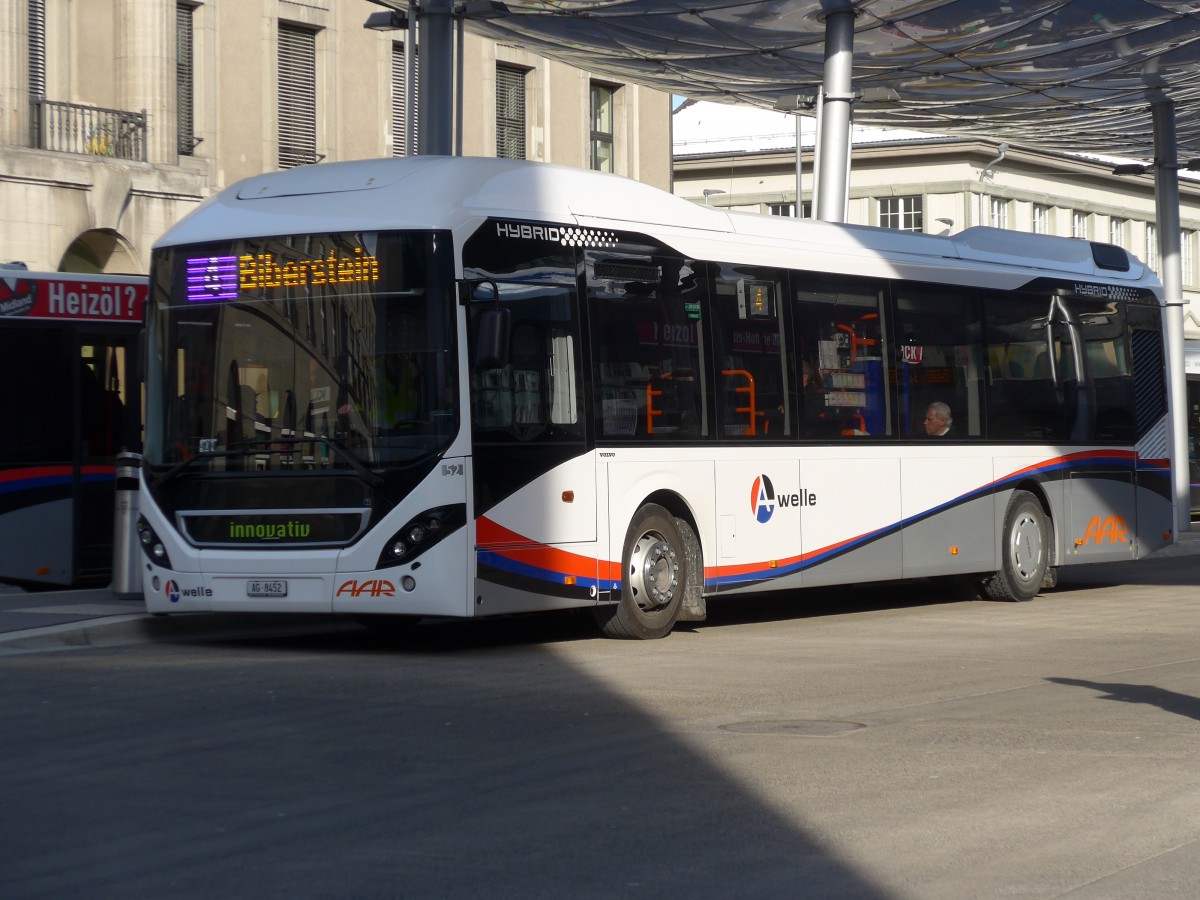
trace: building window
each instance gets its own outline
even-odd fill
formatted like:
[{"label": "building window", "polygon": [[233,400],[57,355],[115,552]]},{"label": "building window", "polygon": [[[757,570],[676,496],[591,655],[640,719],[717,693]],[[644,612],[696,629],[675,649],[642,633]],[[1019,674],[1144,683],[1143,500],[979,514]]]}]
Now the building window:
[{"label": "building window", "polygon": [[176,44],[177,146],[179,155],[192,155],[197,142],[194,133],[194,77],[193,54],[193,18],[194,6],[179,2],[176,6]]},{"label": "building window", "polygon": [[1183,231],[1181,237],[1181,254],[1182,284],[1187,285],[1195,285],[1194,256],[1197,232],[1193,231]]},{"label": "building window", "polygon": [[997,228],[1004,229],[1008,227],[1008,210],[1009,206],[1008,201],[1000,198],[992,197],[989,201],[989,223],[992,227]]},{"label": "building window", "polygon": [[1160,262],[1157,229],[1155,224],[1147,222],[1146,227],[1145,242],[1145,262],[1156,272],[1160,270],[1161,266]]},{"label": "building window", "polygon": [[1072,237],[1085,240],[1089,238],[1088,231],[1088,218],[1087,214],[1079,211],[1072,211]]},{"label": "building window", "polygon": [[1127,220],[1114,217],[1110,219],[1109,242],[1115,246],[1125,247],[1126,237]]},{"label": "building window", "polygon": [[525,82],[526,70],[520,68],[498,64],[496,68],[496,157],[507,159],[526,159],[526,101]]},{"label": "building window", "polygon": [[28,93],[32,99],[44,99],[46,95],[46,23],[45,0],[28,0]]},{"label": "building window", "polygon": [[404,42],[392,42],[391,92],[392,96],[392,156],[397,157],[413,155],[417,152],[416,142],[417,132],[414,117],[412,134],[409,133],[409,115],[411,106],[411,114],[415,117],[419,100],[417,88],[417,68],[413,66],[413,83],[411,87],[411,99],[406,88],[406,77],[408,69],[408,60]]},{"label": "building window", "polygon": [[279,23],[278,73],[279,93],[278,116],[278,144],[279,168],[285,168],[317,162],[316,137],[316,32],[284,23]]},{"label": "building window", "polygon": [[[796,217],[796,204],[792,202],[768,204],[768,214],[783,217]],[[811,201],[805,201],[801,204],[800,215],[801,218],[811,218],[812,208]]]},{"label": "building window", "polygon": [[613,125],[614,117],[613,113],[615,90],[612,86],[592,82],[590,93],[591,123],[591,152],[590,167],[594,170],[613,173]]},{"label": "building window", "polygon": [[921,196],[881,198],[878,203],[880,226],[904,231],[923,232],[923,205]]},{"label": "building window", "polygon": [[1033,232],[1037,234],[1050,234],[1050,207],[1040,204],[1034,204],[1032,208],[1032,222]]}]

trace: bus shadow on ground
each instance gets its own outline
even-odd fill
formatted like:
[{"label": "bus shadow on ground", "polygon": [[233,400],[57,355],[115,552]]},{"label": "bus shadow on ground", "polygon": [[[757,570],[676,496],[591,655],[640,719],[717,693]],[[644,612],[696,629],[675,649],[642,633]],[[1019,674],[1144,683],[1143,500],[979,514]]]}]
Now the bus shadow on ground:
[{"label": "bus shadow on ground", "polygon": [[[467,620],[426,620],[389,628],[387,618],[380,618],[377,627],[359,627],[349,620],[339,619],[343,627],[327,632],[268,637],[256,636],[215,638],[204,643],[234,646],[248,644],[299,649],[322,649],[337,652],[468,652],[507,646],[527,646],[603,639],[588,609],[511,615]],[[929,606],[987,602],[972,585],[979,579],[929,578],[919,580],[816,587],[766,593],[709,597],[707,602],[708,616],[704,623],[678,622],[674,633],[685,634],[698,630]],[[1074,593],[1105,587],[1144,586],[1200,586],[1200,557],[1169,557],[1135,561],[1060,567],[1057,588],[1043,591],[1037,600],[1067,599]]]},{"label": "bus shadow on ground", "polygon": [[[420,627],[423,640],[463,648],[491,642],[492,647],[473,654],[345,653],[349,633],[283,644],[264,642],[81,653],[63,661],[28,655],[5,663],[28,686],[0,697],[0,718],[27,723],[8,736],[0,792],[16,815],[0,828],[8,898],[69,896],[206,898],[214,896],[580,898],[844,897],[865,900],[894,896],[805,827],[802,802],[772,804],[628,697],[546,646],[506,646],[574,635],[588,622],[550,615],[539,625],[532,618],[456,628]],[[657,675],[667,694],[691,685],[687,670]],[[803,786],[808,774],[803,752],[786,759],[790,781]],[[737,747],[742,738],[722,732],[717,746]]]},{"label": "bus shadow on ground", "polygon": [[1102,587],[1137,586],[1200,586],[1200,556],[1151,557],[1147,559],[1060,567],[1057,587],[1047,596]]},{"label": "bus shadow on ground", "polygon": [[[204,641],[208,645],[242,646],[248,644],[296,650],[318,649],[333,652],[434,653],[472,652],[496,648],[559,644],[580,641],[605,641],[588,609],[510,615],[468,620],[425,619],[415,623],[395,622],[395,628],[383,617],[372,626],[331,628],[328,632],[275,636],[222,637]],[[976,598],[958,582],[945,579],[926,579],[922,581],[814,588],[709,599],[706,622],[678,622],[672,633],[678,637],[700,630],[972,601]]]}]

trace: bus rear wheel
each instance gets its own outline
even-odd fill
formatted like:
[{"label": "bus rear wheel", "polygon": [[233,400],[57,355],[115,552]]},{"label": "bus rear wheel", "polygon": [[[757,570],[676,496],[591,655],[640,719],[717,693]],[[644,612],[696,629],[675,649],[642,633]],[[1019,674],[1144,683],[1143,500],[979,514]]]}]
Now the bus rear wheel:
[{"label": "bus rear wheel", "polygon": [[1038,595],[1047,576],[1050,542],[1047,519],[1041,505],[1033,494],[1017,489],[1010,499],[1004,520],[1001,551],[1001,569],[984,582],[984,593],[989,599],[1007,601],[1029,601]]},{"label": "bus rear wheel", "polygon": [[595,617],[603,632],[610,637],[630,639],[654,639],[667,636],[677,620],[689,575],[685,540],[673,516],[664,507],[648,503],[637,511],[628,529],[623,549],[621,597],[618,603],[595,607]]}]

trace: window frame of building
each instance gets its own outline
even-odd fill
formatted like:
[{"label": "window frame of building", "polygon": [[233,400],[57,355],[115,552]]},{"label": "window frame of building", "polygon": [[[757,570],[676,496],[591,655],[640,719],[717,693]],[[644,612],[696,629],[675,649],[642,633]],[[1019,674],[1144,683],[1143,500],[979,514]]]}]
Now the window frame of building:
[{"label": "window frame of building", "polygon": [[1183,230],[1181,234],[1180,253],[1180,258],[1182,274],[1182,284],[1186,286],[1195,286],[1195,258],[1197,235],[1196,230]]},{"label": "window frame of building", "polygon": [[318,162],[320,157],[317,151],[317,40],[318,30],[282,20],[278,24],[277,72],[278,168],[283,169]]},{"label": "window frame of building", "polygon": [[1034,203],[1031,210],[1032,222],[1032,233],[1045,235],[1050,233],[1050,227],[1051,207],[1044,204]]},{"label": "window frame of building", "polygon": [[589,140],[589,167],[593,170],[611,173],[615,172],[615,108],[618,86],[600,81],[591,81],[589,88],[590,133]]},{"label": "window frame of building", "polygon": [[28,87],[28,95],[32,100],[46,99],[46,0],[28,0],[28,59],[27,63]]},{"label": "window frame of building", "polygon": [[[766,214],[774,216],[797,218],[797,209],[795,201],[790,202],[768,203],[767,205]],[[812,200],[805,200],[800,205],[799,218],[812,218]]]},{"label": "window frame of building", "polygon": [[989,198],[989,225],[994,228],[1003,229],[1008,229],[1008,219],[1010,202],[1006,199],[994,196]]},{"label": "window frame of building", "polygon": [[527,159],[526,137],[527,133],[526,106],[526,84],[527,68],[497,61],[496,68],[496,158],[522,160]]},{"label": "window frame of building", "polygon": [[876,206],[879,226],[896,230],[920,233],[924,232],[923,213],[923,195],[904,195],[877,198]]},{"label": "window frame of building", "polygon": [[1087,213],[1077,210],[1073,210],[1071,215],[1072,237],[1085,240],[1089,239],[1089,217]]},{"label": "window frame of building", "polygon": [[1145,226],[1145,261],[1153,270],[1157,272],[1161,270],[1161,264],[1157,228],[1156,224],[1147,222]]},{"label": "window frame of building", "polygon": [[[404,41],[393,41],[391,47],[391,87],[392,157],[414,156],[417,151],[415,142],[417,135],[416,108],[419,103],[418,76],[418,68],[413,65],[413,80],[410,97],[406,91],[406,79],[408,68],[407,48]],[[414,114],[412,135],[409,134],[408,124],[410,104]]]},{"label": "window frame of building", "polygon": [[193,4],[180,2],[176,4],[176,106],[177,150],[180,155],[191,156],[198,142],[195,137],[194,118],[194,38],[195,34],[193,16],[196,8]]},{"label": "window frame of building", "polygon": [[1127,242],[1128,224],[1128,220],[1120,217],[1112,216],[1109,221],[1109,243],[1119,247],[1125,248]]}]

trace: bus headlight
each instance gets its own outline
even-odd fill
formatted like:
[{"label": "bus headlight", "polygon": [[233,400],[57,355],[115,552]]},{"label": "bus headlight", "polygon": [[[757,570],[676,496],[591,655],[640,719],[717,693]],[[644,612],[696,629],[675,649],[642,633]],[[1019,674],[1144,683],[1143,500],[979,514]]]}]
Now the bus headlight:
[{"label": "bus headlight", "polygon": [[156,565],[168,568],[172,568],[170,560],[163,544],[143,516],[139,516],[136,527],[138,542],[146,556]]},{"label": "bus headlight", "polygon": [[463,527],[466,522],[465,503],[429,509],[409,520],[386,542],[377,567],[382,568],[411,562],[424,552],[457,529]]}]

